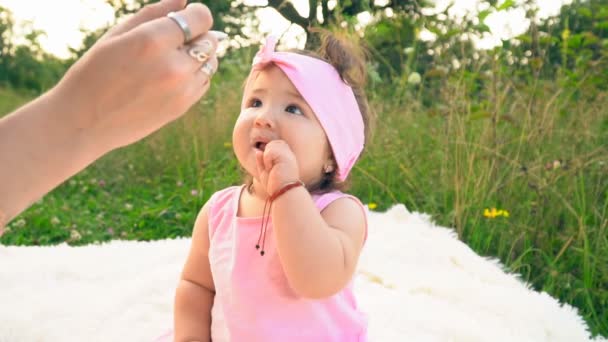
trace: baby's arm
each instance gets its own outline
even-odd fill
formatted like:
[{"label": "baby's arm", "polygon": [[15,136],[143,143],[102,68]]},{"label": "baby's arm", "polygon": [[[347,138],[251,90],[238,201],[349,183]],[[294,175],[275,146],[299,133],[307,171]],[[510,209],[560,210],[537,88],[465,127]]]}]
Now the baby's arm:
[{"label": "baby's arm", "polygon": [[187,341],[210,341],[211,313],[215,292],[208,256],[209,246],[208,221],[207,203],[201,210],[196,220],[192,236],[191,248],[181,276],[175,297],[174,320],[175,342]]},{"label": "baby's arm", "polygon": [[363,244],[366,227],[366,218],[361,206],[351,199],[347,198],[341,198],[334,201],[319,213],[309,193],[303,188],[296,188],[285,193],[274,201],[272,212],[272,217],[278,253],[285,272],[291,286],[299,295],[309,298],[322,298],[330,296],[340,291],[352,279]]}]

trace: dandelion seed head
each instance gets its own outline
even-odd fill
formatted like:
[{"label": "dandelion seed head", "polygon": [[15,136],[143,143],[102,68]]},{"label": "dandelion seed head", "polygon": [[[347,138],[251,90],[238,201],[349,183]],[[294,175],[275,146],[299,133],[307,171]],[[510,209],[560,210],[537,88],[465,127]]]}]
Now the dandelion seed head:
[{"label": "dandelion seed head", "polygon": [[412,72],[409,76],[407,82],[410,84],[416,85],[421,83],[421,76],[420,74],[416,72]]},{"label": "dandelion seed head", "polygon": [[82,237],[80,233],[76,230],[74,229],[70,231],[70,240],[72,241],[76,241],[81,239]]}]

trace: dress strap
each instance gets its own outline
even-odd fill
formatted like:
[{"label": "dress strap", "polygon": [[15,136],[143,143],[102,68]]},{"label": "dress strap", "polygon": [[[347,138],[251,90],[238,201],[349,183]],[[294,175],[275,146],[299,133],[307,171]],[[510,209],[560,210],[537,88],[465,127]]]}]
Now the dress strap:
[{"label": "dress strap", "polygon": [[364,214],[365,218],[365,232],[364,241],[366,241],[368,234],[368,215],[369,211],[367,206],[363,205],[361,201],[357,197],[337,191],[333,191],[331,192],[319,195],[313,195],[313,199],[320,213],[330,204],[336,200],[342,198],[349,198],[353,200],[360,207]]},{"label": "dress strap", "polygon": [[231,219],[235,216],[238,209],[238,202],[243,186],[232,186],[216,192],[208,200],[209,204],[208,223],[209,238],[212,239],[216,229],[221,226],[222,220]]}]

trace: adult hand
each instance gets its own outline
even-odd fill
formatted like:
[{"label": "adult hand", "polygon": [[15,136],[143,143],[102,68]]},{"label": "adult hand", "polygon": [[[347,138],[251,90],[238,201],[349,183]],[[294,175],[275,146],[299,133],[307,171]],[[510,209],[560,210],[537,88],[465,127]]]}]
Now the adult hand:
[{"label": "adult hand", "polygon": [[[208,32],[213,22],[209,9],[201,4],[193,4],[184,8],[186,0],[164,0],[156,4],[145,7],[130,18],[110,30],[79,60],[71,67],[61,81],[47,93],[0,120],[0,236],[4,224],[46,193],[111,150],[135,142],[180,116],[208,90],[211,76],[218,66],[215,52],[218,37]],[[193,41],[184,42],[188,32]],[[166,17],[169,12],[175,12],[177,17]]]},{"label": "adult hand", "polygon": [[67,107],[66,111],[73,116],[67,120],[77,124],[77,128],[87,130],[97,146],[105,151],[135,142],[185,113],[209,88],[209,74],[201,71],[202,62],[189,55],[186,50],[190,44],[184,45],[184,34],[177,23],[166,15],[170,12],[175,12],[186,21],[196,44],[209,47],[209,64],[205,67],[214,71],[218,67],[215,53],[217,38],[208,32],[213,22],[212,15],[207,7],[199,3],[191,4],[182,10],[186,0],[165,0],[158,3],[147,6],[130,18],[107,32],[68,72],[53,92]]}]

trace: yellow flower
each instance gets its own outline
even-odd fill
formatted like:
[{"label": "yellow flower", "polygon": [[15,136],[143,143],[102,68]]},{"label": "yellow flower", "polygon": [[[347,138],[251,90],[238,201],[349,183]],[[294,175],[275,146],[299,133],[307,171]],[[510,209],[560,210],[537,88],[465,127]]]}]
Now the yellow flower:
[{"label": "yellow flower", "polygon": [[371,210],[375,209],[377,208],[377,204],[373,202],[371,202],[368,204],[368,208]]},{"label": "yellow flower", "polygon": [[492,208],[492,210],[491,210],[487,208],[484,211],[484,217],[491,218],[495,218],[496,216],[496,208]]},{"label": "yellow flower", "polygon": [[231,148],[232,146],[231,142],[224,142],[224,147],[227,148]]},{"label": "yellow flower", "polygon": [[503,209],[498,210],[495,208],[490,208],[492,209],[485,208],[484,211],[483,216],[489,218],[495,218],[499,216],[508,217],[509,217],[509,213],[507,210],[503,210]]}]

